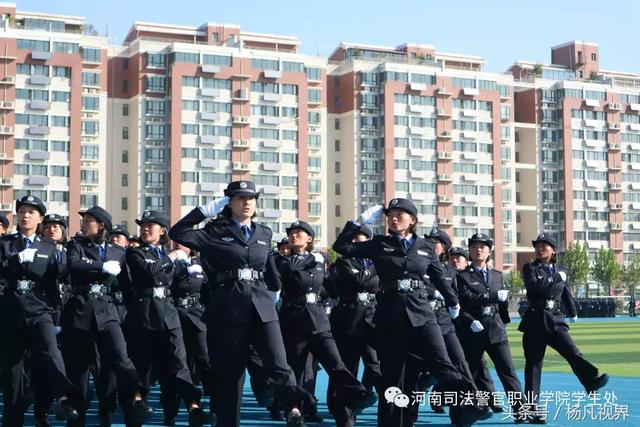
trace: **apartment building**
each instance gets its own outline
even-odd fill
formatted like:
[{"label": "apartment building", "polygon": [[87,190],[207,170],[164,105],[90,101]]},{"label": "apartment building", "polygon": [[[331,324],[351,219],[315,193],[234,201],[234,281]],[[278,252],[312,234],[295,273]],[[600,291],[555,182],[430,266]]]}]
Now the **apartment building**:
[{"label": "apartment building", "polygon": [[106,71],[107,39],[95,36],[84,18],[17,11],[15,4],[0,3],[0,46],[0,211],[11,218],[15,208],[15,199],[31,193],[45,201],[50,211],[69,217],[72,229],[78,229],[79,217],[76,212],[97,203],[105,203],[107,145],[106,141],[107,113]]},{"label": "apartment building", "polygon": [[[343,43],[330,55],[327,85],[329,186],[336,193],[334,211],[328,227],[333,237],[346,222],[371,205],[387,202],[395,196],[414,199],[418,208],[422,232],[426,234],[433,226],[448,230],[455,245],[465,245],[468,237],[479,230],[491,235],[496,243],[493,263],[499,268],[511,268],[516,258],[515,235],[515,174],[512,102],[513,76],[483,72],[484,61],[479,57],[439,52],[432,46],[406,44],[395,48],[390,47]],[[384,231],[381,223],[377,231]]]},{"label": "apartment building", "polygon": [[113,178],[109,189],[108,206],[115,220],[131,226],[142,210],[151,209],[168,212],[173,222],[196,206],[222,196],[223,190],[230,180],[251,179],[263,190],[259,200],[259,220],[273,229],[276,237],[282,237],[287,226],[296,219],[308,220],[315,229],[319,240],[325,241],[330,202],[327,196],[326,123],[326,59],[298,53],[300,41],[293,37],[245,32],[235,25],[209,23],[194,27],[135,22],[122,45],[109,48],[109,143],[111,148],[108,163]]},{"label": "apartment building", "polygon": [[597,43],[574,41],[551,48],[551,64],[540,64],[524,61],[516,61],[508,71],[514,76],[514,92],[517,200],[517,245],[523,252],[536,231],[531,225],[534,219],[540,229],[548,230],[557,237],[562,247],[573,241],[585,242],[589,252],[594,253],[601,247],[614,249],[620,262],[628,260],[634,250],[640,249],[640,74],[604,70],[600,68],[600,53]]}]

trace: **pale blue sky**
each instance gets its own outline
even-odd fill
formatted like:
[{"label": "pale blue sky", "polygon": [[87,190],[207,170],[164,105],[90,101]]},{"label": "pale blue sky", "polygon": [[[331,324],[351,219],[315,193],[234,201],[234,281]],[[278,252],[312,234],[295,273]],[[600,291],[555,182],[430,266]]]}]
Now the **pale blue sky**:
[{"label": "pale blue sky", "polygon": [[329,55],[341,41],[396,46],[406,42],[432,45],[441,51],[481,56],[488,61],[486,71],[502,72],[518,59],[549,63],[551,46],[575,39],[600,43],[600,63],[603,69],[640,73],[640,54],[638,29],[640,25],[640,1],[628,0],[595,1],[591,0],[484,1],[480,0],[437,1],[431,0],[372,0],[368,1],[344,0],[238,0],[234,1],[156,0],[25,0],[16,2],[19,10],[47,12],[83,16],[103,34],[108,30],[111,43],[121,43],[134,20],[198,26],[206,22],[232,23],[240,25],[243,30],[297,36],[303,43],[301,52],[311,54]]}]

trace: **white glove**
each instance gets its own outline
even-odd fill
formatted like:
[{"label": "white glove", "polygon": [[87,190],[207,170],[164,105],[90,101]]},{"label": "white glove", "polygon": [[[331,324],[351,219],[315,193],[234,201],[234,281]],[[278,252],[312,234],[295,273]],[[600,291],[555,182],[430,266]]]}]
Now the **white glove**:
[{"label": "white glove", "polygon": [[278,301],[280,296],[280,291],[269,291],[269,290],[267,291],[273,302],[275,305]]},{"label": "white glove", "polygon": [[319,263],[323,264],[325,263],[325,259],[321,253],[317,252],[313,252],[312,255],[313,255],[316,262]]},{"label": "white glove", "polygon": [[172,252],[174,253],[176,257],[174,261],[178,260],[187,262],[188,263],[192,262],[191,261],[190,257],[182,250],[176,250]]},{"label": "white glove", "polygon": [[208,218],[214,217],[221,212],[228,203],[230,199],[226,196],[222,197],[222,198],[208,202],[206,205],[202,205],[198,207],[203,214]]},{"label": "white glove", "polygon": [[33,262],[37,249],[29,248],[18,253],[19,263],[29,263]]},{"label": "white glove", "polygon": [[435,299],[440,300],[444,300],[444,298],[442,294],[437,290],[435,290],[433,297]]},{"label": "white glove", "polygon": [[359,219],[362,224],[369,225],[376,224],[381,217],[384,211],[384,206],[380,205],[376,205],[364,211],[360,216]]},{"label": "white glove", "polygon": [[576,323],[578,319],[578,318],[577,314],[576,316],[570,318],[570,322],[572,323]]},{"label": "white glove", "polygon": [[456,319],[459,315],[460,311],[460,306],[459,304],[453,307],[448,307],[448,311],[452,319]]},{"label": "white glove", "polygon": [[189,273],[190,274],[198,273],[202,273],[203,271],[202,266],[198,264],[194,264],[187,267],[188,274]]},{"label": "white glove", "polygon": [[472,332],[476,333],[480,332],[484,330],[484,328],[480,321],[476,320],[474,320],[470,326]]},{"label": "white glove", "polygon": [[497,292],[498,296],[498,300],[501,302],[503,302],[507,300],[509,292],[508,290],[500,290],[498,291]]},{"label": "white glove", "polygon": [[117,276],[121,271],[120,263],[118,261],[112,260],[103,263],[102,270],[103,272],[113,276]]}]

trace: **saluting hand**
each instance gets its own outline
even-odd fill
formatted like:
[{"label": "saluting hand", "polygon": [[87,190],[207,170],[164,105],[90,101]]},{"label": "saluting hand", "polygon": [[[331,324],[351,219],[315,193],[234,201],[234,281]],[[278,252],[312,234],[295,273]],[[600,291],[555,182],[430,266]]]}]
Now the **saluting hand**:
[{"label": "saluting hand", "polygon": [[228,203],[230,199],[226,196],[219,199],[211,201],[205,205],[199,206],[200,211],[208,218],[212,218],[219,214]]},{"label": "saluting hand", "polygon": [[384,205],[376,205],[364,211],[360,216],[357,221],[362,224],[369,225],[376,224],[379,220],[384,212]]}]

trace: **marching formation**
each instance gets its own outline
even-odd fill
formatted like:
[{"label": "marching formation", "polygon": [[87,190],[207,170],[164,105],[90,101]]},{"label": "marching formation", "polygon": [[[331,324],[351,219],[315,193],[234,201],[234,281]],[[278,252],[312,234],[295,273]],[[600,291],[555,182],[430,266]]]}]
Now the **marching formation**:
[{"label": "marching formation", "polygon": [[[468,238],[468,248],[453,247],[448,233],[437,229],[419,237],[417,209],[410,199],[394,198],[386,206],[374,206],[347,223],[332,247],[341,256],[332,264],[314,249],[315,229],[300,219],[286,229],[288,237],[272,249],[272,230],[254,221],[259,193],[251,181],[231,181],[223,197],[196,208],[172,226],[162,213],[146,210],[137,221],[139,238],[112,222],[111,214],[97,205],[81,213],[81,233],[69,238],[66,219],[48,211],[40,199],[29,195],[16,202],[16,233],[0,237],[0,370],[4,407],[2,426],[23,426],[25,413],[32,404],[36,426],[50,426],[49,414],[71,426],[85,426],[89,402],[97,397],[101,427],[111,425],[110,418],[119,404],[127,426],[141,426],[155,411],[162,410],[165,425],[173,425],[182,405],[187,412],[190,426],[215,425],[223,427],[240,425],[243,389],[247,370],[257,402],[275,419],[295,427],[322,421],[317,409],[316,375],[321,365],[330,378],[326,396],[329,410],[337,426],[356,426],[358,413],[378,402],[378,425],[387,427],[412,426],[418,419],[418,406],[394,401],[392,391],[408,396],[432,388],[429,401],[434,413],[448,412],[453,426],[468,426],[504,411],[517,423],[545,424],[547,418],[536,409],[545,349],[549,345],[565,358],[588,393],[604,387],[609,378],[586,360],[572,340],[565,318],[578,319],[567,270],[556,264],[557,241],[543,233],[532,243],[536,257],[523,268],[528,304],[519,327],[526,360],[524,390],[516,374],[505,327],[509,322],[508,295],[501,272],[490,267],[493,240],[480,232]],[[485,352],[492,361],[508,399],[503,407],[486,365]],[[152,408],[148,401],[150,388],[159,383],[161,408]],[[385,215],[387,234],[375,236],[369,227],[378,224]],[[9,225],[5,217],[0,219],[3,234]],[[205,408],[203,396],[209,396],[210,406]]]}]

